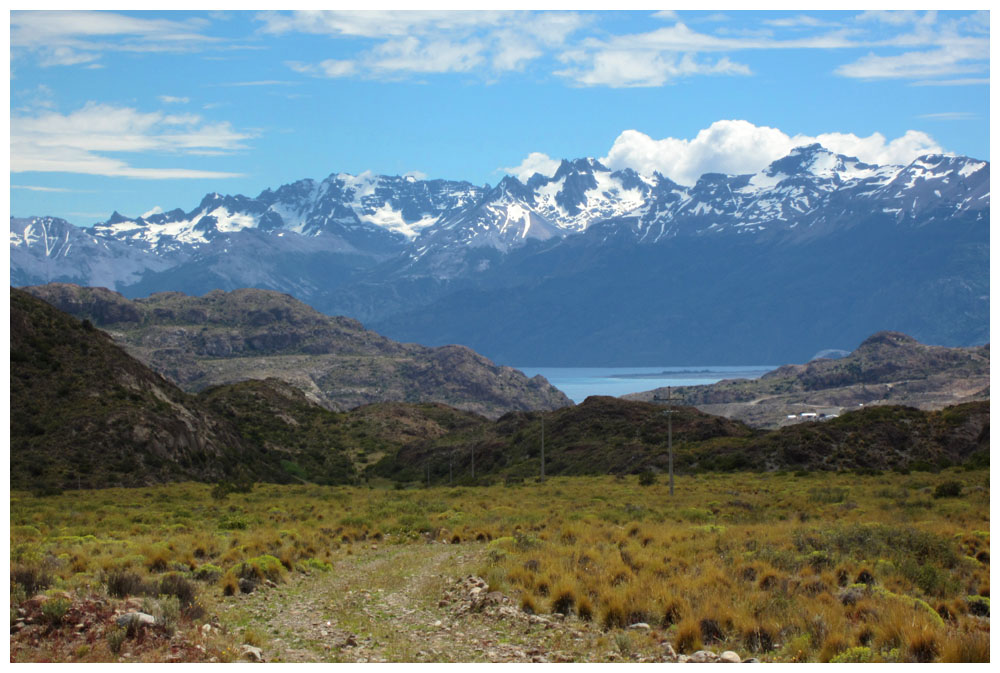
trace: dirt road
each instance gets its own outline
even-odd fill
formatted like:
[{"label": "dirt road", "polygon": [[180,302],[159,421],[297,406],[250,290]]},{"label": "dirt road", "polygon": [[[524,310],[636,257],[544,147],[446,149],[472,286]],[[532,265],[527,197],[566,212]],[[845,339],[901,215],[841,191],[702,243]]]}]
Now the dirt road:
[{"label": "dirt road", "polygon": [[656,649],[652,633],[628,633],[629,642],[610,638],[591,623],[525,614],[499,594],[490,594],[472,578],[485,547],[479,544],[405,544],[363,548],[337,562],[332,571],[290,576],[288,581],[273,588],[223,600],[218,607],[220,619],[233,631],[251,630],[251,640],[258,642],[266,661],[309,662],[501,662],[654,660],[641,654]]}]

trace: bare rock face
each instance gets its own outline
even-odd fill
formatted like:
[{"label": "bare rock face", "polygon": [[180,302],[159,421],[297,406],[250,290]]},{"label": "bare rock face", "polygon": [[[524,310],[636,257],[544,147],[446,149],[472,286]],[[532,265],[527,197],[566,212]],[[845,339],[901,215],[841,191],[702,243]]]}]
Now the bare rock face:
[{"label": "bare rock face", "polygon": [[498,366],[466,347],[454,345],[432,348],[396,342],[368,330],[351,318],[326,316],[285,294],[262,290],[213,291],[201,297],[190,297],[178,292],[159,293],[134,302],[103,288],[85,288],[66,283],[25,288],[31,293],[70,314],[108,330],[129,353],[190,392],[249,379],[278,378],[298,387],[331,410],[345,410],[377,402],[435,402],[494,418],[511,411],[550,410],[573,404],[566,396],[541,377],[528,378],[513,368]]}]

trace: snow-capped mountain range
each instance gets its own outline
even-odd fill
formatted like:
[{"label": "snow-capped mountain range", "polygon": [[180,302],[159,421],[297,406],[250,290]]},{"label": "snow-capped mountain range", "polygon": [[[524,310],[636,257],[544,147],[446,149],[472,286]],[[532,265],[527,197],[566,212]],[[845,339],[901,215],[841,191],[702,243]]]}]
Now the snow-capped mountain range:
[{"label": "snow-capped mountain range", "polygon": [[[784,243],[796,244],[878,227],[908,232],[962,221],[987,231],[989,218],[989,163],[966,157],[928,154],[905,166],[876,166],[812,145],[798,148],[754,175],[705,174],[692,186],[680,185],[659,174],[641,175],[630,169],[612,171],[593,158],[563,161],[552,176],[535,174],[525,182],[508,175],[493,187],[465,182],[371,175],[334,174],[321,181],[306,179],[252,197],[209,194],[192,211],[153,209],[137,218],[118,214],[85,230],[54,218],[11,219],[11,283],[19,286],[57,280],[109,287],[133,296],[171,288],[194,292],[249,286],[286,291],[322,310],[348,312],[361,319],[378,321],[438,298],[454,286],[506,286],[514,281],[498,279],[499,267],[512,268],[530,251],[544,251],[548,259],[563,259],[582,245],[600,255],[625,245],[669,250],[680,241]],[[423,285],[419,297],[397,285]],[[384,293],[379,289],[391,282],[398,286]],[[903,327],[879,324],[878,329]]]},{"label": "snow-capped mountain range", "polygon": [[[88,232],[95,241],[117,241],[158,256],[192,253],[225,236],[251,228],[274,235],[331,236],[341,239],[341,250],[381,255],[407,250],[415,259],[448,247],[488,246],[506,252],[530,239],[544,240],[584,232],[594,223],[623,219],[641,240],[654,242],[672,234],[747,233],[815,226],[843,212],[876,205],[899,221],[914,220],[937,207],[943,217],[956,210],[985,212],[989,205],[988,163],[963,157],[936,155],[922,157],[907,166],[875,166],[813,146],[801,147],[754,175],[705,174],[691,188],[679,185],[661,175],[643,176],[629,169],[612,172],[595,159],[564,160],[552,177],[536,174],[525,184],[508,175],[494,189],[461,182],[383,176],[335,174],[319,182],[308,179],[263,192],[255,198],[208,194],[193,211],[155,209],[135,219],[114,213],[108,221],[95,224]],[[33,249],[50,258],[68,258],[72,250],[52,245],[38,222],[28,232],[11,230],[11,244],[17,249]]]}]

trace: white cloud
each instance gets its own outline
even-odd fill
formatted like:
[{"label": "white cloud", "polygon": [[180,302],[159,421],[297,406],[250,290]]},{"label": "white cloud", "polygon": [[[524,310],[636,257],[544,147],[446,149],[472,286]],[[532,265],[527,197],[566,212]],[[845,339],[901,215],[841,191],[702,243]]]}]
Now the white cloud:
[{"label": "white cloud", "polygon": [[10,42],[12,54],[35,53],[42,67],[80,65],[87,64],[94,67],[104,51],[142,51],[177,52],[203,48],[219,41],[198,32],[205,25],[199,20],[178,21],[163,19],[147,19],[104,11],[18,11],[10,13]]},{"label": "white cloud", "polygon": [[923,80],[912,82],[909,86],[958,86],[981,85],[988,85],[990,82],[989,78],[957,78],[959,79],[936,80]]},{"label": "white cloud", "polygon": [[483,61],[483,45],[477,41],[459,43],[440,40],[431,42],[424,42],[413,36],[385,42],[374,49],[368,62],[368,67],[375,72],[403,72],[426,73],[462,72],[470,70]]},{"label": "white cloud", "polygon": [[[351,59],[310,63],[290,61],[285,64],[297,72],[318,76],[334,77],[353,76],[398,78],[413,74],[468,72],[487,66],[494,74],[522,70],[530,63],[561,47],[570,36],[589,21],[575,12],[472,11],[333,11],[264,12],[258,15],[263,33],[282,34],[293,32],[324,35],[336,38],[359,38],[376,42],[372,46],[361,49]],[[326,63],[337,63],[336,69],[324,67]]]},{"label": "white cloud", "polygon": [[507,173],[513,175],[522,181],[526,181],[536,173],[551,177],[557,170],[561,162],[560,160],[553,159],[546,154],[539,152],[531,152],[518,166],[512,167],[507,167],[500,169]]},{"label": "white cloud", "polygon": [[770,26],[787,28],[802,27],[814,27],[830,25],[815,16],[809,15],[799,15],[797,16],[766,20],[763,23]]},{"label": "white cloud", "polygon": [[284,64],[296,72],[331,78],[336,78],[349,76],[355,73],[357,69],[357,65],[354,61],[348,60],[342,60],[328,59],[316,64],[303,63],[295,61],[288,61]]},{"label": "white cloud", "polygon": [[389,10],[363,11],[341,10],[305,10],[288,13],[264,12],[257,16],[264,23],[263,32],[280,34],[292,32],[375,38],[400,37],[417,34],[425,34],[492,26],[515,14],[510,12],[466,11],[399,11]]},{"label": "white cloud", "polygon": [[[648,176],[657,171],[682,185],[693,185],[700,176],[706,173],[746,174],[760,171],[772,162],[787,155],[793,148],[818,142],[832,152],[856,157],[865,162],[880,164],[907,164],[922,154],[943,152],[942,148],[926,133],[911,130],[898,138],[889,141],[879,132],[866,137],[837,132],[812,136],[801,134],[791,136],[776,128],[755,125],[745,120],[721,120],[700,131],[691,139],[666,138],[656,139],[636,130],[626,130],[618,136],[608,153],[601,161],[614,171],[628,167]],[[503,169],[524,180],[535,172],[551,175],[559,163],[543,153],[531,153],[519,166]]]},{"label": "white cloud", "polygon": [[918,115],[916,118],[938,120],[967,120],[980,118],[978,114],[969,112],[944,112],[942,113],[933,113]]},{"label": "white cloud", "polygon": [[54,112],[45,112],[36,116],[11,116],[11,172],[64,172],[149,179],[234,177],[240,174],[187,168],[141,168],[107,154],[112,153],[147,153],[197,155],[225,153],[246,148],[243,141],[253,136],[234,130],[228,122],[205,122],[197,114],[170,115],[160,112],[143,113],[136,110],[91,102],[67,115]]},{"label": "white cloud", "polygon": [[652,50],[607,49],[587,54],[568,54],[566,60],[576,61],[582,65],[555,72],[583,86],[636,87],[660,86],[672,80],[695,75],[750,75],[750,69],[746,65],[732,62],[726,56],[713,61],[698,62],[691,53],[681,55]]},{"label": "white cloud", "polygon": [[[560,56],[560,60],[573,66],[556,73],[584,86],[660,86],[681,77],[695,75],[747,75],[751,69],[730,55],[714,61],[704,58],[708,53],[812,49],[835,50],[867,48],[873,50],[868,56],[838,67],[835,73],[847,77],[869,79],[892,78],[927,79],[988,70],[989,37],[987,16],[977,14],[944,20],[935,12],[875,12],[858,15],[854,23],[832,22],[825,16],[803,15],[765,19],[758,24],[747,23],[735,31],[723,28],[713,31],[696,30],[681,22],[640,33],[585,38],[577,44],[568,46]],[[885,52],[899,47],[912,49],[904,54]]]},{"label": "white cloud", "polygon": [[169,104],[180,104],[189,103],[190,99],[187,97],[179,97],[167,95],[161,95],[157,97],[161,102]]},{"label": "white cloud", "polygon": [[908,52],[891,56],[881,56],[871,53],[854,62],[840,66],[834,71],[839,75],[852,78],[869,79],[905,78],[910,79],[941,77],[962,74],[985,72],[988,68],[989,53],[987,44],[959,44],[932,50]]},{"label": "white cloud", "polygon": [[19,189],[38,192],[51,192],[55,193],[76,192],[81,191],[67,188],[50,187],[31,185],[15,185],[11,184],[11,189]]},{"label": "white cloud", "polygon": [[897,10],[893,11],[879,10],[871,10],[860,13],[855,19],[861,22],[878,22],[898,26],[917,22],[921,19],[922,15],[915,11],[909,10]]}]

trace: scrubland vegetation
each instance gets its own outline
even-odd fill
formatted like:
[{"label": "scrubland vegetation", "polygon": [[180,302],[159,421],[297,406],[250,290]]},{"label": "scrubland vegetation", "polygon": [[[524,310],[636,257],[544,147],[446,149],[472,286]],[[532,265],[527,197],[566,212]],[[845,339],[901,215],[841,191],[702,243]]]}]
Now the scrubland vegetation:
[{"label": "scrubland vegetation", "polygon": [[[637,477],[563,477],[483,487],[391,489],[306,485],[258,485],[248,492],[191,483],[146,488],[82,491],[44,497],[14,491],[11,497],[11,621],[20,605],[40,591],[56,597],[44,603],[51,634],[69,628],[62,596],[92,594],[109,597],[142,596],[178,629],[194,629],[211,618],[215,604],[265,583],[279,583],[298,572],[324,573],[340,558],[369,552],[371,545],[453,543],[480,550],[480,575],[527,612],[565,614],[569,620],[587,620],[613,634],[642,621],[680,652],[729,649],[766,661],[987,661],[989,657],[989,472],[952,468],[939,473],[880,474],[830,473],[703,474],[678,477],[675,497],[669,497],[664,477],[641,486]],[[72,660],[115,659],[128,633],[111,628],[95,643],[63,656]],[[220,644],[217,658],[227,660]]]}]

